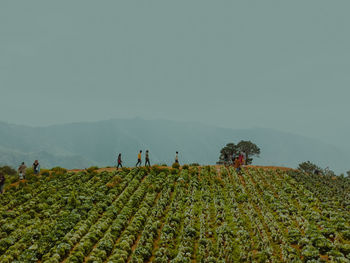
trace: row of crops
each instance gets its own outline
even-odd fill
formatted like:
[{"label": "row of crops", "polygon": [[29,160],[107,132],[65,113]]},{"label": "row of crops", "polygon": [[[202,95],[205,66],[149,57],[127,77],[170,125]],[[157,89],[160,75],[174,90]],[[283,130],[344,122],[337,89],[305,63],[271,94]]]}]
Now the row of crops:
[{"label": "row of crops", "polygon": [[216,167],[187,167],[181,170],[156,167],[149,169],[127,169],[111,172],[88,171],[73,173],[52,172],[49,176],[31,176],[28,181],[8,186],[6,193],[0,197],[0,262],[46,262],[50,263],[105,262],[170,262],[174,263],[201,262],[350,262],[350,184],[347,178],[329,178],[302,174],[297,172],[248,168],[238,175],[232,168]]}]

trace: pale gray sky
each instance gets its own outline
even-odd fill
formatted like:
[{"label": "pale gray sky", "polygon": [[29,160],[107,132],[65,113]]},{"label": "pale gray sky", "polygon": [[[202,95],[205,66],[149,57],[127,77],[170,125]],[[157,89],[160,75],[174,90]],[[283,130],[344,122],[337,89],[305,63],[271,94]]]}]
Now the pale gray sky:
[{"label": "pale gray sky", "polygon": [[126,118],[138,116],[148,119],[159,118],[177,120],[197,121],[226,127],[239,128],[256,126],[273,128],[297,133],[331,142],[335,137],[339,146],[341,139],[347,138],[350,131],[349,113],[350,55],[350,1],[346,0],[240,1],[87,1],[53,1],[1,0],[0,5],[0,120],[20,124],[42,125],[81,121],[89,121],[113,118]]}]

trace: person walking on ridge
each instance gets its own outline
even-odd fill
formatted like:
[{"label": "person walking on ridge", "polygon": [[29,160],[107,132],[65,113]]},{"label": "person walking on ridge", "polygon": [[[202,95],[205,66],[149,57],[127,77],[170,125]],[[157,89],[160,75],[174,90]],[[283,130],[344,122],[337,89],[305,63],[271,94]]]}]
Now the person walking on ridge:
[{"label": "person walking on ridge", "polygon": [[3,191],[5,182],[5,178],[4,174],[0,171],[0,194],[3,194]]},{"label": "person walking on ridge", "polygon": [[40,165],[38,161],[39,160],[35,160],[32,167],[33,167],[34,173],[36,175],[38,175],[40,171]]},{"label": "person walking on ridge", "polygon": [[149,154],[149,150],[146,150],[145,159],[145,166],[149,165],[148,166],[150,167],[151,166],[150,163]]},{"label": "person walking on ridge", "polygon": [[175,163],[179,164],[178,153],[178,151],[176,151],[175,162]]},{"label": "person walking on ridge", "polygon": [[118,165],[117,163],[117,168],[118,170],[119,166],[122,168],[123,168],[122,163],[121,157],[121,153],[119,153],[117,161]]},{"label": "person walking on ridge", "polygon": [[136,164],[136,167],[140,166],[138,167],[140,167],[142,163],[141,156],[142,158],[141,154],[142,156],[142,151],[141,149],[138,155],[138,160]]},{"label": "person walking on ridge", "polygon": [[25,179],[25,175],[27,167],[26,166],[24,162],[22,162],[18,169],[19,177],[20,181],[21,180]]}]

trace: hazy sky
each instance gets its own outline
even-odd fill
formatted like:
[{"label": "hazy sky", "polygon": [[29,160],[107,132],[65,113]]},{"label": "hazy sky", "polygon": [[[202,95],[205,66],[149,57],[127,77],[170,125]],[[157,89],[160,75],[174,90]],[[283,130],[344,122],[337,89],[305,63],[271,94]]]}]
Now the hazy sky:
[{"label": "hazy sky", "polygon": [[71,1],[27,1],[1,0],[0,5],[0,120],[15,123],[42,125],[79,121],[88,121],[139,116],[147,119],[160,118],[176,120],[193,120],[227,127],[238,128],[258,126],[278,129],[315,137],[329,142],[333,138],[347,138],[350,131],[349,112],[350,80],[350,0],[236,1],[163,1]]}]

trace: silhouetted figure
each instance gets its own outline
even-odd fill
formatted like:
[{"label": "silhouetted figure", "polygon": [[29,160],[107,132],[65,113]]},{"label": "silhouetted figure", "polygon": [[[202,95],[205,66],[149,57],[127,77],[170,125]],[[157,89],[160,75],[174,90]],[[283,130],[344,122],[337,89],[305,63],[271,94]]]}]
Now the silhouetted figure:
[{"label": "silhouetted figure", "polygon": [[35,160],[32,166],[34,171],[34,174],[37,174],[35,175],[39,174],[40,170],[40,165],[38,161],[39,160]]},{"label": "silhouetted figure", "polygon": [[5,182],[5,178],[4,174],[0,171],[0,194],[3,194],[3,191]]},{"label": "silhouetted figure", "polygon": [[146,165],[151,166],[150,164],[149,153],[149,152],[150,151],[146,150],[145,159],[145,166],[148,166]]},{"label": "silhouetted figure", "polygon": [[119,153],[117,161],[117,170],[120,166],[122,169],[122,162],[121,157],[121,153]]},{"label": "silhouetted figure", "polygon": [[19,167],[18,169],[19,177],[20,180],[25,179],[25,175],[27,167],[26,166],[24,162],[22,162],[22,163]]},{"label": "silhouetted figure", "polygon": [[136,167],[140,166],[138,167],[140,167],[142,163],[142,159],[141,161],[142,155],[141,157],[142,153],[142,151],[141,149],[138,155],[138,162],[137,160]]},{"label": "silhouetted figure", "polygon": [[175,163],[179,164],[178,153],[178,151],[176,151],[175,162]]}]

